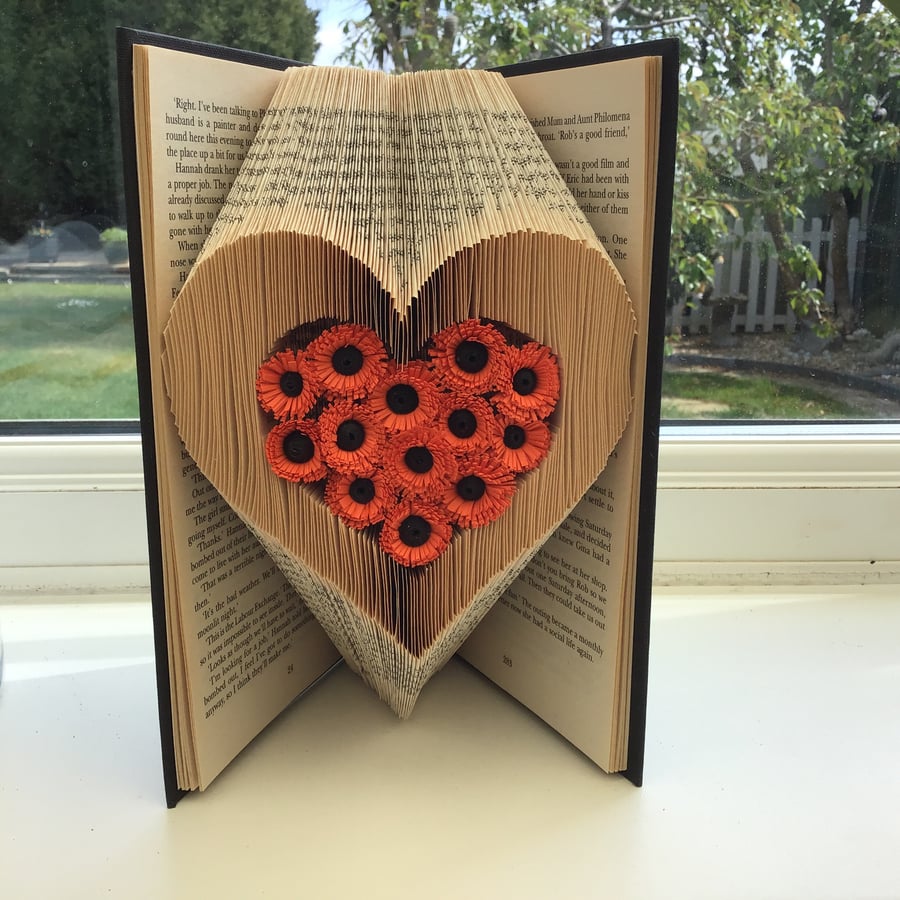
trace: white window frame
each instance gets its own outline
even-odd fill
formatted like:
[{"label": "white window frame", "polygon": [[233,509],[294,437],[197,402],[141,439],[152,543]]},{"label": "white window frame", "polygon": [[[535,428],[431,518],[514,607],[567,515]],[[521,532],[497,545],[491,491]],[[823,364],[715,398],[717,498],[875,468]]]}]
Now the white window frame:
[{"label": "white window frame", "polygon": [[[884,581],[900,583],[900,423],[718,426],[664,426],[661,432],[654,576],[657,584],[803,584]],[[14,593],[146,592],[149,582],[140,436],[136,434],[23,436],[0,436],[0,591]]]}]

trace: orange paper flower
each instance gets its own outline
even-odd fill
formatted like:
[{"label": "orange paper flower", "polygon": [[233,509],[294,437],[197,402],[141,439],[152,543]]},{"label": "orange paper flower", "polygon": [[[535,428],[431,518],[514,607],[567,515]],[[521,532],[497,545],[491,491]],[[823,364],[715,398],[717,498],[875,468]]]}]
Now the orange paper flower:
[{"label": "orange paper flower", "polygon": [[382,473],[376,472],[369,476],[355,476],[334,472],[328,479],[325,492],[325,500],[331,511],[350,527],[360,529],[380,522],[384,517],[385,505],[389,496]]},{"label": "orange paper flower", "polygon": [[546,423],[540,420],[523,417],[517,418],[501,415],[496,418],[496,429],[494,435],[493,445],[498,461],[512,472],[519,473],[529,471],[537,467],[547,454],[551,441],[551,432]]},{"label": "orange paper flower", "polygon": [[546,421],[558,404],[561,376],[554,352],[501,322],[473,318],[444,328],[426,344],[429,357],[399,365],[390,359],[381,339],[369,328],[353,322],[324,327],[335,319],[305,322],[286,335],[281,345],[289,347],[274,354],[257,369],[256,390],[260,407],[278,421],[265,440],[265,454],[274,473],[290,482],[324,482],[324,503],[348,528],[372,529],[383,552],[404,567],[415,568],[433,562],[447,549],[456,528],[482,527],[496,520],[510,507],[518,484],[517,474],[536,469],[548,452],[553,437]]},{"label": "orange paper flower", "polygon": [[385,438],[384,427],[373,418],[364,405],[345,400],[339,400],[324,409],[318,420],[321,450],[325,462],[338,472],[356,476],[369,476],[381,461]]},{"label": "orange paper flower", "polygon": [[439,377],[450,389],[460,389],[474,393],[483,393],[493,390],[505,356],[506,342],[502,334],[492,325],[483,323],[477,319],[470,319],[445,328],[434,337],[430,356]]},{"label": "orange paper flower", "polygon": [[535,342],[530,342],[519,348],[509,347],[498,380],[499,394],[493,399],[499,410],[511,416],[528,416],[541,419],[546,418],[553,412],[558,401],[560,392],[560,375],[557,359],[548,346]]},{"label": "orange paper flower", "polygon": [[264,410],[271,413],[279,420],[302,417],[312,408],[317,398],[318,386],[305,360],[292,350],[285,350],[275,354],[259,367],[256,382],[256,390],[258,401]]},{"label": "orange paper flower", "polygon": [[294,482],[312,483],[325,478],[327,474],[327,468],[321,456],[316,423],[312,421],[288,419],[272,428],[267,436],[265,447],[265,454],[272,470],[281,478]]},{"label": "orange paper flower", "polygon": [[490,460],[465,459],[460,462],[456,481],[446,490],[444,500],[452,521],[463,528],[480,527],[497,519],[510,505],[516,489],[515,477],[511,471]]},{"label": "orange paper flower", "polygon": [[462,392],[453,392],[442,396],[437,421],[440,435],[445,439],[455,453],[470,453],[482,450],[489,444],[494,428],[494,414],[488,403],[482,398]]},{"label": "orange paper flower", "polygon": [[447,512],[435,504],[423,500],[401,501],[388,512],[383,525],[379,541],[382,550],[405,567],[417,567],[432,562],[444,552],[449,544],[453,531],[447,520]]},{"label": "orange paper flower", "polygon": [[374,388],[369,398],[369,402],[373,415],[392,433],[430,424],[434,419],[439,405],[439,393],[431,370],[422,361],[414,361],[405,366],[392,367],[385,376]]},{"label": "orange paper flower", "polygon": [[349,323],[332,326],[308,344],[306,355],[310,369],[330,396],[354,399],[363,398],[386,373],[388,357],[383,344],[373,330],[357,324]]},{"label": "orange paper flower", "polygon": [[447,485],[456,476],[456,460],[449,446],[437,430],[423,427],[407,430],[391,437],[386,446],[384,461],[385,470],[398,489],[420,496],[442,496]]}]

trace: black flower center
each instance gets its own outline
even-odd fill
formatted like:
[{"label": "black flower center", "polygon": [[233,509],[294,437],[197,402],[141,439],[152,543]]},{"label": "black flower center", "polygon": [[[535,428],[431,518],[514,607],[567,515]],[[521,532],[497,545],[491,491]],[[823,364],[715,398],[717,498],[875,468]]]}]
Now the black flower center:
[{"label": "black flower center", "polygon": [[335,371],[344,376],[351,376],[359,372],[364,363],[364,357],[362,353],[356,346],[349,345],[338,348],[333,352],[331,362]]},{"label": "black flower center", "polygon": [[526,435],[525,431],[521,426],[515,425],[508,425],[504,430],[503,441],[505,446],[512,450],[519,450],[526,442]]},{"label": "black flower center", "polygon": [[408,449],[404,456],[405,465],[413,472],[419,474],[424,474],[430,471],[434,464],[433,454],[425,446],[416,446]]},{"label": "black flower center", "polygon": [[365,505],[371,502],[375,497],[376,492],[374,484],[371,479],[362,477],[357,477],[349,486],[348,492],[352,500],[358,504]]},{"label": "black flower center", "polygon": [[363,445],[366,435],[365,429],[361,423],[353,419],[342,422],[338,427],[336,435],[338,448],[345,452],[352,452],[357,450]]},{"label": "black flower center", "polygon": [[290,461],[294,463],[301,464],[307,463],[313,458],[315,451],[315,447],[311,438],[307,435],[299,431],[294,431],[284,437],[282,445],[284,455]]},{"label": "black flower center", "polygon": [[458,367],[466,373],[474,374],[483,370],[488,363],[489,355],[487,347],[479,341],[464,340],[457,347],[455,353],[455,360]]},{"label": "black flower center", "polygon": [[386,394],[386,402],[389,409],[394,413],[399,415],[408,414],[416,410],[419,404],[419,396],[415,388],[407,384],[398,384],[391,387]]},{"label": "black flower center", "polygon": [[280,377],[279,383],[282,393],[289,397],[297,397],[302,393],[304,385],[303,379],[299,372],[293,371],[286,371]]},{"label": "black flower center", "polygon": [[534,370],[527,367],[523,367],[516,371],[513,377],[512,384],[514,391],[520,395],[527,396],[534,392],[537,386],[537,376]]},{"label": "black flower center", "polygon": [[454,411],[448,416],[447,423],[449,429],[454,436],[460,439],[466,439],[471,437],[475,434],[477,427],[477,420],[474,414],[468,409],[459,409]]},{"label": "black flower center", "polygon": [[456,485],[456,492],[461,499],[472,502],[479,500],[484,495],[486,488],[485,482],[479,477],[475,475],[468,475],[459,480]]},{"label": "black flower center", "polygon": [[431,535],[431,527],[428,521],[421,517],[416,515],[412,515],[405,518],[399,527],[398,532],[399,538],[404,545],[411,547],[420,547],[427,543]]}]

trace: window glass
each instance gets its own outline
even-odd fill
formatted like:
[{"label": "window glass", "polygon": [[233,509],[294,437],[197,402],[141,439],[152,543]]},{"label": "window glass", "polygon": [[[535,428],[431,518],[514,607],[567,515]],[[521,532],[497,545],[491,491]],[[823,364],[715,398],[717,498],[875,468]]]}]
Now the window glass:
[{"label": "window glass", "polygon": [[250,5],[236,0],[214,0],[197,8],[168,0],[37,0],[0,6],[0,119],[4,124],[4,156],[0,186],[0,421],[136,419],[138,412],[129,272],[116,97],[115,25],[124,25],[312,61],[316,46],[316,14],[301,0],[258,0]]},{"label": "window glass", "polygon": [[676,28],[683,38],[681,113],[663,416],[692,418],[855,419],[900,417],[900,294],[897,290],[900,210],[900,169],[897,162],[900,110],[895,88],[900,59],[900,28],[894,14],[869,0],[785,4],[762,0],[754,5],[710,3],[687,14]]},{"label": "window glass", "polygon": [[[130,419],[138,417],[129,282],[115,99],[114,25],[125,24],[312,60],[318,31],[323,47],[318,59],[399,68],[423,65],[489,65],[531,56],[573,52],[603,41],[623,42],[676,33],[683,43],[679,154],[667,327],[663,416],[682,419],[900,419],[900,169],[897,158],[900,99],[895,88],[900,54],[897,20],[877,3],[849,0],[829,3],[663,4],[655,20],[620,11],[620,19],[598,19],[597,4],[512,4],[500,12],[472,2],[424,19],[415,4],[347,3],[313,12],[302,3],[274,0],[250,4],[211,0],[199,11],[162,0],[140,4],[123,0],[84,0],[67,3],[43,1],[0,8],[0,116],[6,135],[0,195],[0,420]],[[355,18],[344,35],[342,21]]]}]

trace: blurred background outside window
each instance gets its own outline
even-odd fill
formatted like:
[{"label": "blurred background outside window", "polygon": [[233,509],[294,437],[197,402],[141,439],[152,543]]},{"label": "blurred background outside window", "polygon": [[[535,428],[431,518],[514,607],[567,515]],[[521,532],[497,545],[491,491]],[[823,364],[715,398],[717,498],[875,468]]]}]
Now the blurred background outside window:
[{"label": "blurred background outside window", "polygon": [[326,64],[363,65],[397,71],[446,66],[489,66],[666,36],[682,39],[681,102],[667,321],[663,416],[672,419],[813,420],[900,419],[900,29],[895,15],[873,0],[665,2],[651,9],[629,2],[397,3],[392,0],[308,6],[301,0],[208,0],[197,9],[171,0],[37,0],[0,7],[0,122],[4,122],[0,194],[0,420],[117,420],[138,418],[131,305],[116,100],[114,27],[121,24]]}]

